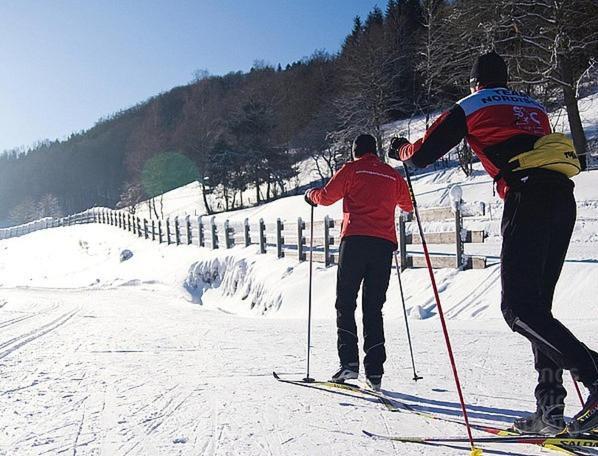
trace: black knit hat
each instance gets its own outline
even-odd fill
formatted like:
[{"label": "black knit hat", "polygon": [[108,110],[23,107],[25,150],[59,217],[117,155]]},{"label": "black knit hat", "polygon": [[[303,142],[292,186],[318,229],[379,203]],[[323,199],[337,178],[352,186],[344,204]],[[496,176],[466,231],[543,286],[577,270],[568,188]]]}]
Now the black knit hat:
[{"label": "black knit hat", "polygon": [[479,56],[478,57],[472,68],[470,78],[470,83],[473,87],[477,84],[483,85],[494,84],[506,84],[508,80],[508,73],[507,66],[502,57],[493,51]]},{"label": "black knit hat", "polygon": [[353,152],[355,157],[361,157],[367,153],[371,153],[376,154],[377,150],[376,140],[372,135],[366,134],[361,134],[354,140],[353,147]]}]

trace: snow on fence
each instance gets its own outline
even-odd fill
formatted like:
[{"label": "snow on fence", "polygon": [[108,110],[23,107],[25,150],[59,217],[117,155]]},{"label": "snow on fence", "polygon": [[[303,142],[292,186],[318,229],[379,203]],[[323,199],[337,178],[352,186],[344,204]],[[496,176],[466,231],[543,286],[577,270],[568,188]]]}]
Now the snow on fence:
[{"label": "snow on fence", "polygon": [[7,228],[0,228],[0,240],[5,239],[22,236],[39,230],[70,225],[91,223],[95,222],[95,217],[93,214],[92,210],[86,211],[61,218],[56,218],[48,217],[24,224]]},{"label": "snow on fence", "polygon": [[[267,223],[262,219],[255,221],[245,220],[241,223],[226,221],[217,224],[214,216],[191,216],[146,220],[127,212],[100,208],[96,208],[59,219],[48,218],[27,224],[0,230],[0,240],[23,235],[42,229],[88,223],[106,224],[125,230],[145,239],[170,245],[193,245],[214,249],[227,249],[237,246],[259,245],[260,254],[275,253],[278,258],[291,257],[301,262],[308,260],[310,248],[309,243],[310,223],[299,218],[293,221],[279,219],[274,223]],[[448,207],[420,210],[423,223],[430,222],[454,223],[454,231],[425,233],[428,244],[443,245],[455,244],[455,254],[431,255],[432,265],[436,268],[480,269],[486,267],[486,257],[464,255],[465,243],[483,243],[485,238],[484,231],[470,231],[463,228],[463,214],[461,206],[454,210]],[[314,261],[330,266],[337,263],[341,221],[326,216],[323,220],[314,222],[313,257]],[[400,216],[397,220],[397,231],[399,235],[399,252],[402,269],[425,267],[424,256],[408,253],[408,246],[422,244],[419,234],[409,232],[413,227],[410,219]],[[485,212],[483,205],[467,207],[465,214],[470,216]]]}]

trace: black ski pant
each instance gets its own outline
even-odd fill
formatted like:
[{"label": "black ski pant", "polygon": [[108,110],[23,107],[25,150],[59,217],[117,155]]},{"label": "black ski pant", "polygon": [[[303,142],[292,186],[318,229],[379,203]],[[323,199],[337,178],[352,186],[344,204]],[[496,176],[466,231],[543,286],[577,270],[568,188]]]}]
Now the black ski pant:
[{"label": "black ski pant", "polygon": [[355,310],[357,306],[357,294],[362,283],[361,303],[363,315],[363,348],[365,352],[364,364],[366,376],[380,375],[384,373],[383,365],[386,360],[386,351],[384,347],[384,326],[382,318],[382,307],[386,299],[392,261],[392,254],[396,247],[392,242],[379,238],[367,236],[348,236],[343,239],[340,246],[339,262],[336,283],[336,307],[337,347],[341,365],[359,369],[359,350],[357,344],[357,327],[355,323]]},{"label": "black ski pant", "polygon": [[531,342],[538,379],[535,395],[539,407],[561,406],[567,393],[562,383],[563,369],[570,370],[575,379],[589,386],[598,379],[598,355],[581,342],[560,322],[552,315],[552,304],[555,288],[562,269],[576,218],[576,205],[573,193],[573,183],[567,179],[530,179],[512,188],[506,196],[501,230],[503,238],[501,257],[502,301],[501,306],[504,317],[512,330],[521,334]]}]

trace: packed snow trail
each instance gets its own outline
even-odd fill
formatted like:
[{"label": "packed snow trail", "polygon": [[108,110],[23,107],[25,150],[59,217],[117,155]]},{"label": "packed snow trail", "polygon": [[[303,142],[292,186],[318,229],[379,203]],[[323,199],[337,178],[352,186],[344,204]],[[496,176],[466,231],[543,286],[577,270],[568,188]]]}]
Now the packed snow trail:
[{"label": "packed snow trail", "polygon": [[[105,290],[1,289],[0,326],[0,410],[0,454],[8,456],[59,454],[92,455],[274,455],[361,454],[373,452],[383,455],[429,454],[434,455],[464,454],[468,446],[459,449],[436,448],[366,439],[360,431],[364,428],[386,434],[463,435],[462,426],[431,421],[405,413],[391,413],[374,398],[355,397],[293,387],[272,380],[272,369],[293,377],[304,374],[305,322],[300,320],[245,318],[203,308],[156,286],[136,286]],[[533,407],[533,371],[526,341],[507,331],[500,320],[470,322],[451,322],[467,400],[473,420],[504,425]],[[451,418],[460,414],[439,331],[431,322],[413,321],[416,354],[424,381],[413,383],[402,320],[392,319],[386,325],[389,353],[384,388],[389,396]],[[336,365],[334,321],[318,320],[314,323],[312,361],[314,376],[325,379]],[[485,454],[540,454],[541,450],[531,446],[515,450],[507,446]],[[595,327],[594,322],[569,321],[574,330],[589,339]],[[570,395],[569,415],[578,407],[574,395]]]},{"label": "packed snow trail", "polygon": [[[307,264],[257,253],[257,247],[213,251],[196,247],[157,245],[111,227],[92,225],[47,230],[0,242],[0,456],[75,455],[327,455],[331,454],[432,455],[468,454],[467,444],[452,450],[386,441],[373,441],[362,434],[362,429],[386,435],[448,436],[465,434],[462,426],[403,412],[390,412],[377,398],[335,394],[276,382],[272,377],[273,369],[288,378],[303,378],[305,371]],[[472,421],[503,427],[534,408],[533,393],[535,374],[528,342],[508,329],[500,316],[499,268],[495,266],[481,271],[436,271]],[[384,310],[388,357],[383,387],[390,398],[442,416],[458,420],[461,415],[438,320],[434,315],[426,270],[407,270],[403,275],[407,306],[423,319],[410,321],[418,370],[425,380],[414,383],[397,284],[393,279]],[[574,263],[566,264],[555,302],[555,314],[586,342],[595,344],[597,263]],[[314,316],[311,373],[317,380],[326,380],[337,367],[334,304],[335,268],[315,267]],[[485,454],[541,454],[538,446],[494,447]],[[569,376],[568,416],[580,409]],[[135,255],[124,263],[119,260],[122,249],[130,249]],[[586,250],[596,252],[596,243],[587,242]]]}]

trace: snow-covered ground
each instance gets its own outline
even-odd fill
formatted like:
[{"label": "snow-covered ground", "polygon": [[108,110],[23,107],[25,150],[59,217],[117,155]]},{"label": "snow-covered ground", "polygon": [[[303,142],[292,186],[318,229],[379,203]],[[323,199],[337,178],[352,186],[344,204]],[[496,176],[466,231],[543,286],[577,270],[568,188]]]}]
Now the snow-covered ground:
[{"label": "snow-covered ground", "polygon": [[[189,246],[158,246],[111,227],[92,225],[51,229],[0,242],[0,451],[0,456],[63,454],[92,455],[310,455],[339,454],[448,455],[466,454],[466,448],[436,448],[369,440],[360,430],[407,435],[465,435],[462,426],[430,421],[408,413],[393,413],[369,398],[311,390],[278,383],[270,377],[272,369],[296,379],[305,373],[307,264],[258,254],[256,247],[216,251]],[[474,421],[504,425],[533,408],[533,372],[528,342],[508,330],[499,315],[498,266],[481,271],[438,271],[438,280],[457,355],[470,412]],[[396,280],[390,287],[385,311],[389,358],[384,386],[389,396],[448,417],[459,417],[459,407],[425,272],[409,270],[403,276],[413,335],[418,372],[425,380],[413,383]],[[595,345],[597,263],[568,263],[557,292],[555,313],[591,345]],[[312,374],[325,379],[337,365],[333,301],[335,269],[317,266],[315,279]],[[540,448],[504,446],[486,454],[541,454]],[[568,411],[572,415],[579,406],[571,388]],[[121,250],[130,249],[134,257],[121,263]]]}]

